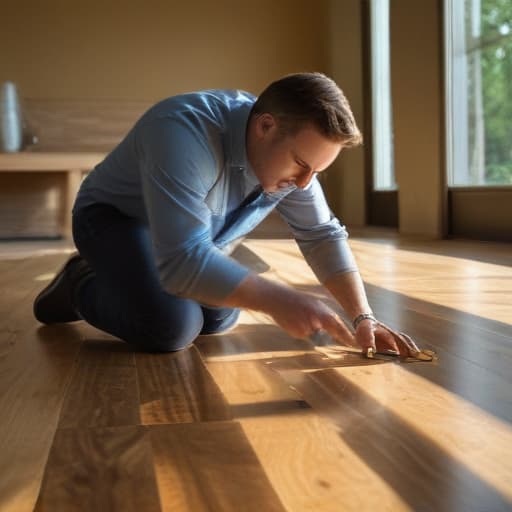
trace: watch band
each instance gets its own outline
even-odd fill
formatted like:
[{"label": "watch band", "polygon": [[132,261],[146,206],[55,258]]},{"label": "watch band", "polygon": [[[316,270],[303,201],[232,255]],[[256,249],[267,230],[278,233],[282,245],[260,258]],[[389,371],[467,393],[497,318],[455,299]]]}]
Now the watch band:
[{"label": "watch band", "polygon": [[359,314],[353,321],[352,324],[354,329],[356,330],[359,324],[364,320],[370,319],[371,320],[375,322],[377,322],[377,320],[373,314],[369,313]]}]

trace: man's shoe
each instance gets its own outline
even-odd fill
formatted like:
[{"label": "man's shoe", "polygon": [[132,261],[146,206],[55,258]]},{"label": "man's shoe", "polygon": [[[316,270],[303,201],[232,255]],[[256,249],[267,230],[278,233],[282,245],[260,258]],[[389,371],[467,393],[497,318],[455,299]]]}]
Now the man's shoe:
[{"label": "man's shoe", "polygon": [[86,261],[77,253],[70,257],[61,270],[57,273],[55,277],[38,295],[35,299],[33,307],[34,315],[39,322],[46,324],[63,323],[77,321],[81,319],[74,306],[74,300],[75,289],[78,284],[82,282],[85,277],[92,274],[92,270]]}]

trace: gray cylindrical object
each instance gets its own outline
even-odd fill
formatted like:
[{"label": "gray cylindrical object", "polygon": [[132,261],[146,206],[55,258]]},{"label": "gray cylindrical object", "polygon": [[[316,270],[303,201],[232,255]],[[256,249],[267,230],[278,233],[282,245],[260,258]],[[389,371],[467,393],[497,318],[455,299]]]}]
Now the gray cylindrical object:
[{"label": "gray cylindrical object", "polygon": [[15,152],[20,151],[22,144],[22,124],[19,101],[16,86],[13,82],[6,82],[2,84],[0,92],[0,152]]}]

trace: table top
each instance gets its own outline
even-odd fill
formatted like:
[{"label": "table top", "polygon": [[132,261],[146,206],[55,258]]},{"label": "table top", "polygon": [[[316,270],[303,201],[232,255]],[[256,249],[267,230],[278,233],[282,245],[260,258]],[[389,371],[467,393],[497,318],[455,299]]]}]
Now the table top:
[{"label": "table top", "polygon": [[100,162],[104,159],[106,153],[94,152],[35,152],[0,153],[0,171],[4,172],[29,171],[60,171],[83,170],[91,170]]}]

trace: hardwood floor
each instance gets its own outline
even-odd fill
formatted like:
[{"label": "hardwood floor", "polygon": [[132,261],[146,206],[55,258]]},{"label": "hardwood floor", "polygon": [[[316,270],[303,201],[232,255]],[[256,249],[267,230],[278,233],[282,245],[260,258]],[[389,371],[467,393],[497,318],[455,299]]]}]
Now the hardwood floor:
[{"label": "hardwood floor", "polygon": [[[7,511],[254,511],[405,511],[488,512],[512,510],[512,246],[464,241],[430,241],[400,237],[378,230],[353,234],[351,240],[375,313],[385,322],[413,335],[419,344],[440,354],[437,363],[408,363],[366,360],[350,350],[316,349],[309,341],[290,338],[265,315],[243,311],[237,328],[223,335],[200,336],[193,347],[178,353],[158,355],[133,352],[128,345],[82,322],[59,326],[42,326],[32,317],[32,300],[73,249],[63,242],[0,244],[0,511]],[[247,241],[238,256],[265,275],[317,294],[333,306],[332,298],[318,285],[292,240],[258,238]]]}]

